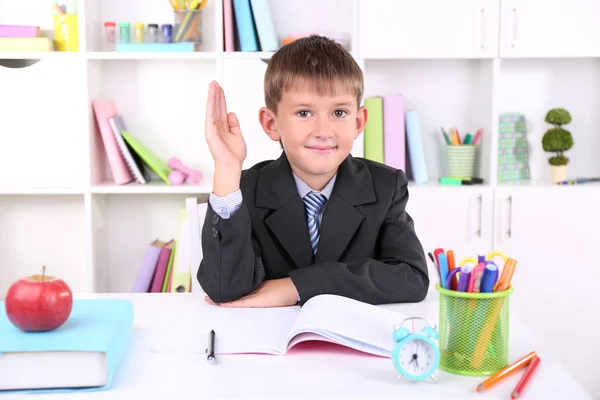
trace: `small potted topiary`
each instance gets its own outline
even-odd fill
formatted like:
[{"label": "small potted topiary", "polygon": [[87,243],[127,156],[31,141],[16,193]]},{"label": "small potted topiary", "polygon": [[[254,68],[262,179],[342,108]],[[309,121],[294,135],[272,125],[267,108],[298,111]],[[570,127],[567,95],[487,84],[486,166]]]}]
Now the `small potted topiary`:
[{"label": "small potted topiary", "polygon": [[554,125],[554,127],[546,131],[542,139],[543,150],[547,152],[552,152],[557,154],[547,159],[551,167],[552,181],[555,183],[566,180],[567,172],[567,166],[570,160],[563,153],[573,147],[573,138],[570,132],[561,126],[571,122],[571,116],[569,112],[562,108],[550,109],[545,118],[545,122]]}]

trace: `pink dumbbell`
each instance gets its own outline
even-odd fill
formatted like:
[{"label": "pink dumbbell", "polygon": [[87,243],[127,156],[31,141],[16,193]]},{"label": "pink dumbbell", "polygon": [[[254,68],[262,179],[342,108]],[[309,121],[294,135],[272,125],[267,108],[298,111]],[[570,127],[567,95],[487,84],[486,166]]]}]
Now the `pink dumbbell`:
[{"label": "pink dumbbell", "polygon": [[181,172],[186,175],[189,180],[194,183],[199,183],[202,177],[202,173],[197,170],[191,169],[182,164],[182,162],[177,157],[173,157],[168,160],[168,166],[173,169]]},{"label": "pink dumbbell", "polygon": [[187,175],[178,170],[174,170],[169,173],[169,174],[168,178],[172,185],[180,185],[184,183],[187,178]]}]

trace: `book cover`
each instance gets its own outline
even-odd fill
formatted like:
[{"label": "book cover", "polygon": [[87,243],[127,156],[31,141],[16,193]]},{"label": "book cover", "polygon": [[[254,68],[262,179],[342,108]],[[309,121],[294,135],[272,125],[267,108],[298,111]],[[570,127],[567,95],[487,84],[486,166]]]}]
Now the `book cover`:
[{"label": "book cover", "polygon": [[118,145],[108,119],[118,114],[114,102],[110,100],[94,100],[92,105],[100,133],[108,160],[108,163],[115,183],[120,185],[128,183],[135,179],[129,170],[126,163],[119,150]]},{"label": "book cover", "polygon": [[420,125],[419,117],[416,111],[407,111],[405,115],[406,123],[406,130],[407,144],[409,152],[409,158],[411,165],[412,176],[415,183],[428,183],[428,172],[426,163],[425,154]]},{"label": "book cover", "polygon": [[171,183],[168,176],[172,171],[166,162],[154,153],[131,133],[127,131],[121,131],[121,135],[125,140],[151,170],[155,172],[166,184],[170,185]]},{"label": "book cover", "polygon": [[368,111],[369,117],[364,129],[364,158],[381,163],[385,163],[384,154],[384,127],[383,123],[384,119],[383,112],[383,99],[380,97],[369,97],[364,99],[364,104]]},{"label": "book cover", "polygon": [[172,251],[175,246],[175,241],[170,239],[160,251],[159,257],[158,259],[156,268],[152,282],[150,292],[156,293],[161,292],[167,271],[168,266],[171,258]]},{"label": "book cover", "polygon": [[[6,314],[4,302],[0,302],[0,368],[0,389],[8,391],[46,392],[59,391],[89,391],[106,389],[110,387],[129,343],[134,319],[134,309],[131,301],[122,299],[75,299],[73,303],[73,309],[67,321],[56,330],[45,332],[23,332],[12,325]],[[98,376],[102,377],[101,381],[90,387],[90,379]],[[27,373],[23,373],[23,368],[27,368]],[[96,362],[99,356],[102,362]]]},{"label": "book cover", "polygon": [[262,0],[251,0],[251,8],[260,44],[261,51],[276,51],[279,49],[278,40],[273,21],[269,2]]},{"label": "book cover", "polygon": [[145,184],[149,178],[144,173],[144,168],[142,160],[136,152],[132,150],[131,146],[126,143],[123,138],[121,132],[128,131],[122,118],[119,114],[108,119],[120,152],[130,172],[140,184]]},{"label": "book cover", "polygon": [[235,21],[237,28],[238,36],[241,48],[241,51],[248,52],[259,51],[253,17],[250,2],[250,0],[233,0],[233,6],[235,17]]},{"label": "book cover", "polygon": [[405,136],[404,101],[404,96],[397,94],[383,96],[383,120],[384,142],[384,157],[386,165],[405,171],[405,144],[406,140]]},{"label": "book cover", "polygon": [[165,244],[164,242],[155,239],[148,247],[144,256],[134,284],[132,288],[132,292],[139,293],[147,293],[150,289],[152,280],[154,275],[161,251]]}]

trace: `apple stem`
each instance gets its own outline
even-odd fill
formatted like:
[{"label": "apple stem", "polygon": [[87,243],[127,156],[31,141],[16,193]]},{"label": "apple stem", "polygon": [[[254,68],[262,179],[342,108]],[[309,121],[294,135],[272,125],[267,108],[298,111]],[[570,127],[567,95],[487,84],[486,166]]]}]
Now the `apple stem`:
[{"label": "apple stem", "polygon": [[43,265],[42,274],[42,282],[45,281],[45,271],[46,267],[47,266]]}]

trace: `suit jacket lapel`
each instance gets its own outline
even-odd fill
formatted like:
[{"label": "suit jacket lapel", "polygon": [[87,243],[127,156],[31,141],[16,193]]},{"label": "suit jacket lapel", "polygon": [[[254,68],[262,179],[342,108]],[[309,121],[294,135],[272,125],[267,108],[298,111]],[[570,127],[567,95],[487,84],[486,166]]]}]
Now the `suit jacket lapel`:
[{"label": "suit jacket lapel", "polygon": [[256,206],[275,210],[265,220],[266,225],[276,237],[298,267],[309,266],[312,262],[312,249],[309,238],[304,203],[298,194],[297,189],[287,157],[283,152],[280,158],[263,168],[258,177],[256,189]]},{"label": "suit jacket lapel", "polygon": [[[256,206],[275,210],[264,220],[266,224],[299,268],[313,264],[312,249],[309,238],[304,203],[298,192],[287,157],[283,153],[279,158],[261,170],[256,184]],[[337,261],[345,249],[365,216],[354,206],[375,202],[376,198],[371,175],[365,164],[356,161],[350,154],[340,165],[333,190],[322,218],[319,246],[314,263]]]},{"label": "suit jacket lapel", "polygon": [[371,175],[365,164],[355,161],[352,156],[348,156],[340,166],[331,197],[325,209],[321,225],[319,245],[315,260],[315,263],[338,261],[341,255],[364,219],[364,215],[354,206],[375,202],[376,198]]}]

